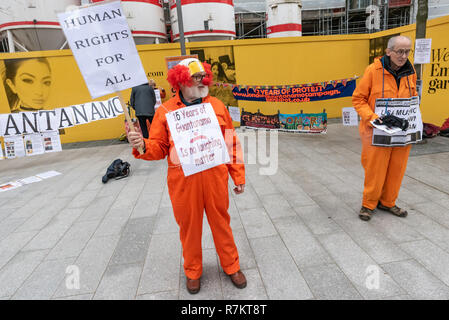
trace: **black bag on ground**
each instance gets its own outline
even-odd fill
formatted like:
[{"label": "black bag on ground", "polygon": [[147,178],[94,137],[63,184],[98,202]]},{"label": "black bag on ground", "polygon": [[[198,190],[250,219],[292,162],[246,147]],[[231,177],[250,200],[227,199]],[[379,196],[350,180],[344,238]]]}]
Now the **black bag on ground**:
[{"label": "black bag on ground", "polygon": [[124,178],[128,176],[130,171],[130,165],[128,162],[124,162],[120,159],[115,159],[107,169],[106,173],[102,178],[102,182],[106,184],[108,180],[113,178],[118,179]]}]

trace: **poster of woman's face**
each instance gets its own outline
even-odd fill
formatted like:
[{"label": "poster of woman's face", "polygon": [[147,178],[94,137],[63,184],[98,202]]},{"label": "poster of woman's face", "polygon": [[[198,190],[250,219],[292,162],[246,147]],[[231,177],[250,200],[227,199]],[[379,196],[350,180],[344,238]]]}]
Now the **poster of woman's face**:
[{"label": "poster of woman's face", "polygon": [[11,112],[22,112],[39,110],[43,109],[47,109],[52,85],[52,74],[50,64],[46,58],[27,58],[25,59],[12,59],[4,60],[5,66],[5,70],[3,76],[4,85],[8,100]]},{"label": "poster of woman's face", "polygon": [[[208,63],[211,65],[211,69],[213,76],[213,80],[215,83],[236,84],[236,76],[233,49],[230,45],[229,47],[213,48],[207,48],[190,50],[190,54],[197,54],[200,60]],[[212,85],[209,90],[211,95],[221,100],[226,106],[238,106],[238,101],[234,99],[231,86],[225,87]]]}]

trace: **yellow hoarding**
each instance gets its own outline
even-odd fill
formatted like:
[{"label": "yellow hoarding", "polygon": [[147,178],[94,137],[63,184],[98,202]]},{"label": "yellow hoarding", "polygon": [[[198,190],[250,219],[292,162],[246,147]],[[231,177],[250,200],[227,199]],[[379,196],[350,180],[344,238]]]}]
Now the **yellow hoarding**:
[{"label": "yellow hoarding", "polygon": [[[358,76],[362,76],[365,69],[374,54],[382,54],[382,48],[373,48],[373,43],[383,45],[384,41],[376,40],[396,34],[408,35],[414,40],[415,26],[411,25],[373,34],[327,36],[199,42],[186,43],[188,54],[198,54],[199,58],[211,64],[215,82],[242,85],[274,86],[315,83]],[[48,110],[86,103],[92,100],[79,70],[70,50],[50,51],[0,54],[0,113],[6,113],[35,110]],[[432,38],[432,48],[431,63],[423,66],[423,91],[421,108],[423,120],[440,126],[449,115],[449,44],[446,37],[449,32],[449,16],[428,20],[427,31],[427,38]],[[236,101],[232,95],[232,87],[211,87],[211,94],[217,96],[229,106],[237,106],[246,111],[266,114],[285,113],[320,113],[325,109],[329,118],[341,117],[342,108],[351,106],[351,97],[321,101],[297,103],[285,102],[270,102]],[[154,79],[158,87],[164,88],[167,93],[165,100],[171,97],[173,93],[166,79],[167,75],[166,57],[180,55],[179,44],[170,43],[137,46],[148,79]],[[122,114],[117,118],[66,128],[61,136],[62,143],[118,138],[124,131],[124,118]],[[128,101],[131,89],[122,92],[126,101]],[[109,95],[95,100],[106,100],[114,95]]]}]

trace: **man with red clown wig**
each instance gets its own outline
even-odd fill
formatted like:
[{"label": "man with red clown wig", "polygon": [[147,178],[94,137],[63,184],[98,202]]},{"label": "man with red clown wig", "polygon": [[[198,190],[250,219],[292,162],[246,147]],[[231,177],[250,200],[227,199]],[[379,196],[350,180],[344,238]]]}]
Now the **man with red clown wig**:
[{"label": "man with red clown wig", "polygon": [[[129,141],[133,148],[133,154],[137,159],[152,160],[159,160],[167,157],[168,165],[167,181],[169,193],[176,221],[180,229],[180,239],[183,247],[184,267],[187,289],[192,295],[200,290],[200,278],[202,274],[202,227],[204,210],[211,229],[216,249],[224,272],[229,275],[232,282],[238,288],[246,288],[246,278],[240,269],[238,253],[230,225],[228,183],[229,173],[236,186],[233,191],[237,194],[244,192],[245,180],[245,172],[240,143],[236,135],[229,112],[221,101],[209,95],[209,87],[212,83],[212,75],[209,64],[190,58],[183,60],[176,66],[169,70],[167,79],[172,87],[177,91],[176,96],[170,99],[157,109],[151,127],[148,139],[143,139],[140,133],[134,132],[129,132]],[[216,133],[224,137],[226,149],[230,156],[230,161],[224,164],[220,164],[206,170],[186,176],[180,163],[173,137],[180,133],[172,133],[167,119],[168,114],[176,110],[199,104],[210,104],[211,116],[217,118],[221,133],[217,128]],[[144,148],[144,153],[140,155],[136,149],[140,147]]]}]

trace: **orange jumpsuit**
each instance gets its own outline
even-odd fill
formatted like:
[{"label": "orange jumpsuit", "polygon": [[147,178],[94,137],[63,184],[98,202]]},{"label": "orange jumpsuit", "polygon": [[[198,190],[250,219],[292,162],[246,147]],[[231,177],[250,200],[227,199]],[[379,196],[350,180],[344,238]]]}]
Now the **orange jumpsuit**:
[{"label": "orange jumpsuit", "polygon": [[359,130],[362,143],[362,148],[361,161],[365,171],[365,177],[362,206],[372,210],[376,208],[379,201],[385,206],[390,207],[394,206],[397,199],[402,181],[406,168],[411,145],[396,147],[388,147],[372,146],[372,141],[373,127],[369,122],[379,117],[374,113],[376,98],[382,98],[382,93],[383,71],[384,73],[384,98],[406,98],[417,95],[416,86],[416,73],[400,79],[399,89],[393,75],[383,68],[380,60],[376,59],[373,64],[369,65],[365,71],[364,75],[354,92],[352,98],[353,105],[361,119],[359,126]]},{"label": "orange jumpsuit", "polygon": [[237,137],[229,113],[223,103],[214,97],[208,96],[203,99],[203,103],[211,103],[216,115],[223,134],[225,137],[225,130],[232,130],[231,139],[225,139],[231,160],[229,164],[223,164],[207,170],[185,177],[172,139],[166,119],[166,113],[185,107],[178,94],[157,109],[151,127],[148,139],[144,139],[145,145],[145,153],[141,155],[133,148],[133,155],[137,158],[147,160],[159,160],[167,157],[168,165],[167,181],[169,193],[176,221],[180,228],[180,239],[183,247],[184,267],[186,276],[191,279],[199,279],[202,273],[202,244],[201,246],[203,215],[205,209],[221,265],[226,274],[232,274],[240,270],[238,253],[230,226],[230,217],[228,213],[229,202],[228,185],[228,172],[236,185],[245,184],[245,173],[240,142]]}]

